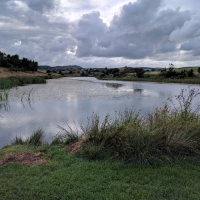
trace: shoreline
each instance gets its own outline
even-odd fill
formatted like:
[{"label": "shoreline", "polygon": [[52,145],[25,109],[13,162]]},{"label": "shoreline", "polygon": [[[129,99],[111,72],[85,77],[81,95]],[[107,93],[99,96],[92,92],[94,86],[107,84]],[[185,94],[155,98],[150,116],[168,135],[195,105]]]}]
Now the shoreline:
[{"label": "shoreline", "polygon": [[166,83],[183,84],[195,84],[199,85],[200,83],[200,78],[183,79],[162,79],[140,78],[131,77],[117,78],[104,78],[96,77],[97,79],[102,80],[108,80],[125,81],[138,82],[142,82],[159,83]]}]

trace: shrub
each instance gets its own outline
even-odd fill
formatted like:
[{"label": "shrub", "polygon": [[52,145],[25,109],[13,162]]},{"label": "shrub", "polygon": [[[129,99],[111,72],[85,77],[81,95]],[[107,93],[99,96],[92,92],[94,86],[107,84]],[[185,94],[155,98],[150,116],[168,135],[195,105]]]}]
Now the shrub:
[{"label": "shrub", "polygon": [[144,77],[145,70],[142,68],[135,68],[134,72],[135,71],[137,77],[140,78]]},{"label": "shrub", "polygon": [[193,77],[194,76],[194,72],[193,69],[191,69],[186,73],[188,73],[188,77]]},{"label": "shrub", "polygon": [[200,73],[200,67],[198,67],[198,73]]}]

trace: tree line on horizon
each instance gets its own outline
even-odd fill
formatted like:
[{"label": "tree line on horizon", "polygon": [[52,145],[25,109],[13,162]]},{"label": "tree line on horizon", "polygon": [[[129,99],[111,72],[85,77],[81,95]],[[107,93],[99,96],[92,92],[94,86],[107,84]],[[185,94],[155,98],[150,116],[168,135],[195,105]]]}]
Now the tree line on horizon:
[{"label": "tree line on horizon", "polygon": [[6,54],[2,52],[0,52],[0,67],[7,68],[13,71],[37,71],[38,67],[38,62],[33,61],[35,60],[30,60],[26,58],[23,57],[21,60],[19,57],[20,56],[16,54],[14,55]]}]

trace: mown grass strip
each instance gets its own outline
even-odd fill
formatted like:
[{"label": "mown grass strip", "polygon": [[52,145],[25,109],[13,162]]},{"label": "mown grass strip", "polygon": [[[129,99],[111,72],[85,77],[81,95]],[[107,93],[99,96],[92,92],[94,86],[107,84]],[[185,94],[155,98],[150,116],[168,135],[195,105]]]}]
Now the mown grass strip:
[{"label": "mown grass strip", "polygon": [[[184,199],[188,199],[195,200],[200,198],[200,193],[199,189],[200,185],[199,181],[200,177],[199,170],[199,160],[194,158],[179,158],[175,165],[170,166],[165,164],[158,167],[139,167],[135,164],[124,164],[123,162],[106,160],[96,161],[90,161],[75,157],[75,155],[69,155],[64,147],[58,146],[42,146],[31,150],[34,152],[38,151],[45,152],[45,156],[51,159],[51,161],[44,165],[34,165],[28,166],[17,163],[10,163],[0,166],[0,199],[31,199],[29,200],[38,199],[101,199],[148,199],[152,200],[169,199],[173,199],[177,200]],[[3,152],[9,151],[9,146]],[[18,152],[18,146],[14,146]]]}]

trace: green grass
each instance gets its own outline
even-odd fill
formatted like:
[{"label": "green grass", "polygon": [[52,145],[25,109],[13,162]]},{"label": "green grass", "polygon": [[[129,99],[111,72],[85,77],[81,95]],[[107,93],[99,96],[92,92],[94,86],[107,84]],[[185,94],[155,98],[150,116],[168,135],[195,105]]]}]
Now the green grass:
[{"label": "green grass", "polygon": [[3,90],[9,89],[13,87],[21,86],[29,84],[37,84],[46,83],[46,79],[42,77],[11,77],[9,78],[1,78],[0,81],[0,89]]},{"label": "green grass", "polygon": [[198,67],[183,67],[181,68],[175,68],[176,71],[181,71],[185,69],[186,70],[191,70],[191,68],[194,72],[195,73],[197,74],[198,72]]},{"label": "green grass", "polygon": [[[66,150],[61,146],[43,146],[31,150],[34,152],[39,151],[43,151],[46,157],[52,159],[48,164],[27,166],[17,163],[10,163],[0,166],[0,200],[9,199],[49,199],[122,199],[151,199],[155,200],[168,199],[195,199],[195,200],[200,198],[200,193],[199,189],[200,185],[199,181],[200,177],[200,164],[198,159],[192,158],[179,158],[176,164],[171,166],[166,164],[158,167],[142,167],[135,164],[125,164],[119,161],[102,160],[100,161],[90,161],[79,158],[73,155],[69,155]],[[20,146],[12,146],[1,150],[0,151],[9,152],[15,150],[19,152],[25,150]]]},{"label": "green grass", "polygon": [[[198,68],[193,67],[190,68],[176,68],[175,71],[179,72],[185,69],[185,70],[189,71],[191,69],[194,71],[194,77],[190,77],[180,78],[177,77],[167,78],[164,77],[159,75],[160,72],[157,73],[159,74],[154,74],[154,71],[153,73],[149,72],[145,73],[143,78],[139,78],[134,75],[130,76],[119,77],[115,77],[114,80],[127,81],[133,81],[150,82],[167,83],[174,83],[191,84],[200,84],[200,75],[198,72]],[[97,78],[104,80],[111,80],[108,76],[100,77],[99,75]]]},{"label": "green grass", "polygon": [[[164,78],[160,77],[157,75],[150,75],[150,76],[142,78],[138,78],[133,76],[134,77],[115,77],[114,80],[125,81],[135,81],[146,82],[150,82],[167,83],[173,83],[190,84],[200,84],[200,77],[197,76],[192,78],[187,78],[181,79],[175,78],[171,79],[173,78]],[[112,80],[109,78],[100,78],[103,80]]]},{"label": "green grass", "polygon": [[13,87],[21,86],[29,84],[39,84],[46,83],[46,79],[42,77],[12,77],[8,78],[1,78],[0,81],[0,101],[7,101],[8,99],[8,90]]},{"label": "green grass", "polygon": [[61,128],[63,132],[60,137],[57,136],[56,142],[50,145],[46,144],[42,141],[42,131],[38,129],[29,139],[23,140],[20,138],[16,138],[12,145],[0,149],[0,158],[3,158],[7,153],[22,152],[43,152],[43,157],[50,161],[45,164],[23,165],[20,163],[7,163],[0,166],[0,200],[15,199],[71,199],[137,199],[162,200],[172,199],[183,200],[189,199],[193,200],[200,199],[200,172],[200,118],[199,109],[193,111],[191,105],[192,100],[200,94],[198,90],[189,88],[189,90],[183,90],[176,98],[180,105],[171,109],[166,105],[164,108],[155,110],[152,114],[145,118],[132,111],[126,110],[113,118],[107,115],[102,122],[96,114],[89,120],[87,125],[82,127],[82,137],[87,141],[82,150],[71,156],[65,147],[65,144],[77,141],[77,132],[70,128],[66,130]]}]

